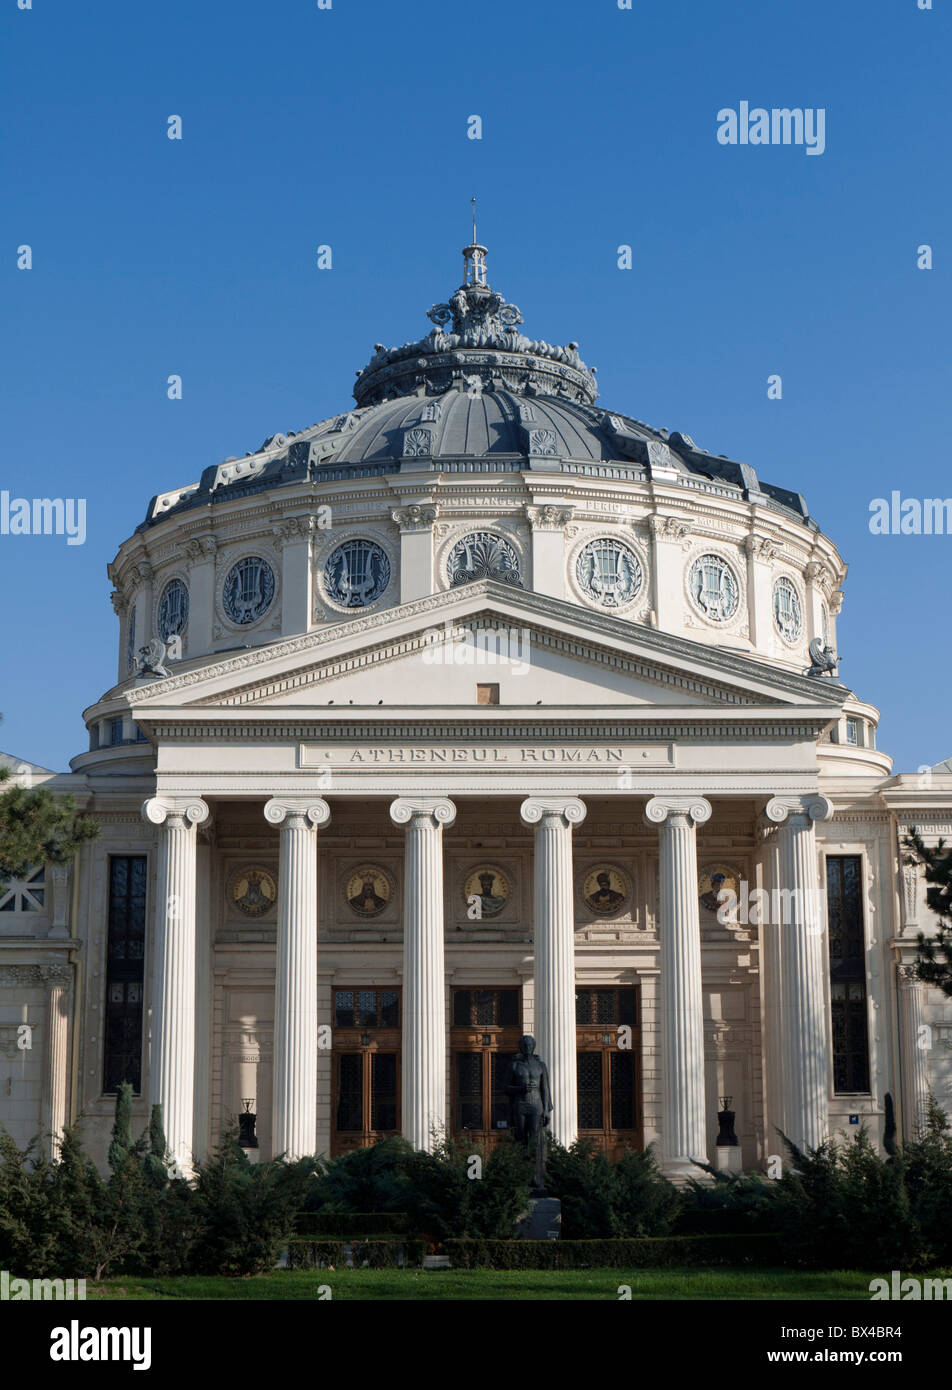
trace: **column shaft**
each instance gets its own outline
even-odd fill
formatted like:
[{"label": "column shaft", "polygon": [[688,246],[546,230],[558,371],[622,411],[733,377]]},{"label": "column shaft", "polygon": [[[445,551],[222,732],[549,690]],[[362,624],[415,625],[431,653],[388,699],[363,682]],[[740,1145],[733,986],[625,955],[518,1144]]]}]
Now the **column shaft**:
[{"label": "column shaft", "polygon": [[779,822],[778,837],[781,911],[778,928],[782,935],[783,990],[782,999],[785,1134],[800,1148],[818,1148],[829,1135],[829,1074],[825,979],[827,966],[819,888],[814,820],[830,818],[833,806],[823,797],[811,800],[775,798],[766,806],[768,817]]},{"label": "column shaft", "polygon": [[280,827],[276,976],[273,1051],[272,1155],[283,1155],[290,1160],[313,1154],[316,1146],[318,1017],[317,1012],[317,851],[314,827],[329,820],[329,809],[323,801],[295,804],[273,799],[265,805],[265,818]]},{"label": "column shaft", "polygon": [[68,1047],[69,1013],[68,1003],[69,989],[66,984],[53,983],[48,989],[47,1002],[47,1088],[49,1099],[49,1120],[51,1156],[55,1159],[59,1154],[60,1142],[68,1117],[67,1107],[69,1074],[69,1052]]},{"label": "column shaft", "polygon": [[192,1173],[194,1136],[195,999],[196,977],[195,929],[195,883],[196,825],[208,818],[208,807],[201,800],[182,805],[156,798],[143,804],[144,818],[161,826],[155,905],[155,951],[150,1082],[151,1102],[160,1104],[169,1154],[175,1170],[187,1176]]},{"label": "column shaft", "polygon": [[652,798],[645,810],[649,823],[660,825],[660,902],[663,1120],[663,1169],[671,1176],[698,1176],[693,1160],[707,1162],[704,1035],[697,863],[695,825],[710,818],[711,808],[703,798],[684,799]]},{"label": "column shaft", "polygon": [[455,820],[455,806],[445,799],[400,798],[390,806],[392,821],[405,826],[404,906],[403,914],[404,954],[402,1009],[402,1134],[416,1149],[430,1151],[443,1136],[447,1118],[443,858],[442,829]]},{"label": "column shaft", "polygon": [[919,1130],[926,1120],[928,1099],[927,1054],[924,1044],[926,1035],[922,1035],[922,984],[916,976],[914,966],[898,966],[898,989],[902,1100],[902,1137],[907,1141],[915,1139]]},{"label": "column shaft", "polygon": [[533,924],[535,1035],[538,1056],[547,1064],[552,1095],[551,1133],[556,1141],[568,1147],[578,1136],[578,1109],[575,1008],[575,938],[572,828],[583,820],[587,810],[581,800],[538,798],[528,799],[521,807],[522,821],[535,826],[534,853]]},{"label": "column shaft", "polygon": [[779,883],[779,850],[775,832],[765,841],[763,852],[764,885],[769,906],[762,912],[759,929],[762,948],[764,979],[764,1016],[761,1024],[765,1059],[766,1118],[767,1122],[765,1141],[767,1155],[782,1152],[782,1141],[778,1130],[786,1133],[783,1102],[783,1042],[784,1036],[782,1003],[783,981],[783,934],[780,923],[775,919],[772,909]]}]

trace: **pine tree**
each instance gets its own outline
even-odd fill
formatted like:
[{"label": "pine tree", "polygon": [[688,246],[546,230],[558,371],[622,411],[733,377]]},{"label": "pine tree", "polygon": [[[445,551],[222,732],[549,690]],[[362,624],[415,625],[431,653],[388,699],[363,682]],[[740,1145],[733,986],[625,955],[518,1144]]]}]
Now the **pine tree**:
[{"label": "pine tree", "polygon": [[119,1088],[116,1104],[116,1113],[108,1155],[109,1167],[114,1174],[120,1171],[133,1149],[131,1128],[133,1091],[130,1083],[124,1081]]},{"label": "pine tree", "polygon": [[162,1105],[154,1102],[151,1109],[148,1137],[148,1151],[145,1157],[145,1168],[149,1176],[157,1186],[163,1187],[169,1182],[169,1170],[167,1146],[162,1118]]},{"label": "pine tree", "polygon": [[924,866],[927,889],[927,904],[939,919],[937,934],[928,936],[921,932],[917,936],[917,963],[916,972],[919,979],[942,990],[947,996],[952,997],[952,851],[941,838],[935,847],[926,846],[913,826],[904,844],[916,861]]},{"label": "pine tree", "polygon": [[79,813],[73,796],[58,796],[46,788],[3,787],[13,776],[9,767],[0,767],[0,886],[4,880],[23,877],[29,870],[50,862],[65,863],[72,858],[81,844],[99,836],[99,825],[93,818]]}]

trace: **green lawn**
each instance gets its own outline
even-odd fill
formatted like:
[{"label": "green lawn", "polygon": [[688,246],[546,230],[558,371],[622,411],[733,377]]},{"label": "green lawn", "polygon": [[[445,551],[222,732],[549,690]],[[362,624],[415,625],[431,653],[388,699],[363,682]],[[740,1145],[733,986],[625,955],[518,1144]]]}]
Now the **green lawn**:
[{"label": "green lawn", "polygon": [[[618,1285],[630,1285],[632,1299],[745,1300],[795,1299],[804,1300],[869,1300],[869,1282],[877,1275],[860,1271],[810,1272],[773,1269],[678,1268],[648,1271],[601,1270],[549,1271],[386,1270],[284,1271],[243,1279],[192,1277],[137,1279],[122,1277],[88,1286],[89,1299],[178,1300],[295,1300],[320,1298],[320,1285],[330,1286],[332,1300],[549,1300],[618,1300]],[[949,1270],[932,1272],[932,1277],[949,1277]]]}]

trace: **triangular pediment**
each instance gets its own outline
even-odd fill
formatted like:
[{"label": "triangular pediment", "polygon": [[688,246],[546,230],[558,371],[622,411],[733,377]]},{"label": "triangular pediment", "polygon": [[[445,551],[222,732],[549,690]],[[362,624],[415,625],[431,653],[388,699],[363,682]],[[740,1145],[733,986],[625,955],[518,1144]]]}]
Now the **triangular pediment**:
[{"label": "triangular pediment", "polygon": [[810,680],[736,652],[727,652],[533,592],[517,591],[484,581],[257,649],[206,662],[127,693],[131,703],[141,713],[248,709],[262,714],[325,708],[442,710],[474,707],[477,685],[499,683],[503,705],[584,711],[658,708],[665,711],[802,709],[839,704],[848,692],[836,683]]}]

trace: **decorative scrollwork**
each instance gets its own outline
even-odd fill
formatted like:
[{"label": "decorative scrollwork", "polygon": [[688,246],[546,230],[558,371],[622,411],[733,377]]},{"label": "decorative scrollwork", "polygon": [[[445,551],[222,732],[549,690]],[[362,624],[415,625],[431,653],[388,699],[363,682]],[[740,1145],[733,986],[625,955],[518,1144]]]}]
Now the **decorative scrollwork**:
[{"label": "decorative scrollwork", "polygon": [[319,798],[306,802],[287,801],[277,798],[271,798],[264,807],[264,817],[273,825],[280,826],[287,820],[301,818],[311,826],[317,827],[326,824],[330,819],[330,808],[324,800]]},{"label": "decorative scrollwork", "polygon": [[529,825],[535,825],[548,817],[562,820],[571,826],[581,824],[587,813],[587,808],[583,802],[577,798],[564,798],[551,799],[543,797],[528,799],[521,804],[520,813],[523,822]]},{"label": "decorative scrollwork", "polygon": [[434,820],[438,826],[449,826],[454,822],[456,815],[455,803],[446,798],[425,799],[399,798],[390,805],[390,816],[394,823],[400,825],[407,825],[413,820]]}]

